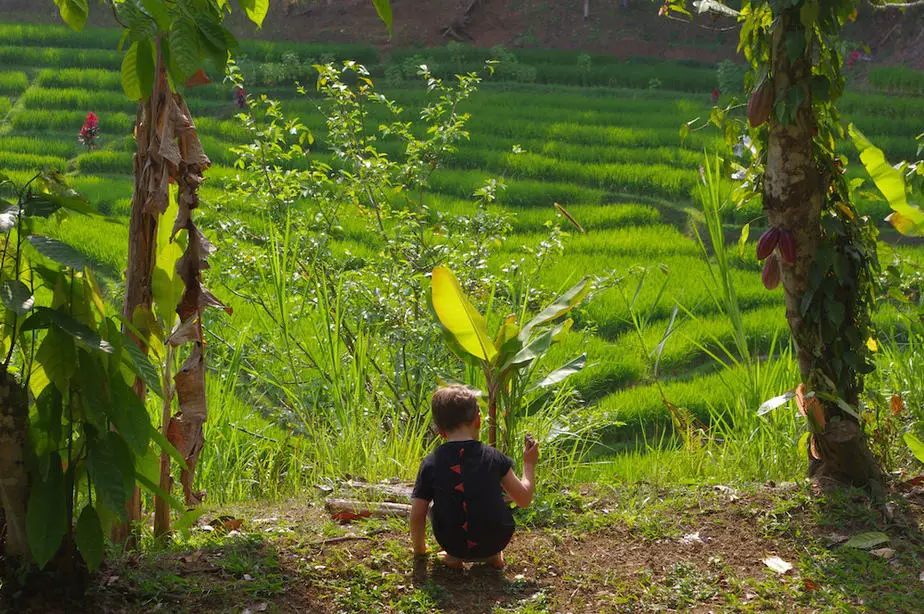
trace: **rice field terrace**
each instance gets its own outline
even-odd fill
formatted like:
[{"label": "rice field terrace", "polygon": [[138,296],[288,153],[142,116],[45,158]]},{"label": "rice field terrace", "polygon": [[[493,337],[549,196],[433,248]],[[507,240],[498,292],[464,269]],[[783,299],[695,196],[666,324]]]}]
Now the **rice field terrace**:
[{"label": "rice field terrace", "polygon": [[[382,53],[373,47],[243,42],[237,59],[252,95],[267,91],[314,133],[313,156],[328,161],[324,119],[311,97],[295,96],[294,80],[313,84],[313,62],[353,59],[367,66],[380,91],[407,109],[419,108],[426,95],[415,71],[423,63],[440,76],[477,69],[488,57],[501,59],[495,73],[463,107],[470,115],[470,138],[431,178],[431,204],[446,213],[473,210],[472,193],[493,176],[506,185],[490,208],[514,213],[513,232],[489,264],[499,270],[519,258],[524,247],[536,247],[548,239],[547,221],[557,221],[565,232],[565,256],[548,262],[539,272],[541,285],[556,291],[567,288],[584,275],[615,271],[631,281],[597,295],[580,315],[579,328],[554,349],[550,364],[586,351],[589,365],[573,378],[587,417],[593,419],[608,446],[601,454],[655,432],[652,427],[670,424],[661,393],[703,421],[735,401],[724,371],[712,356],[733,343],[733,324],[720,312],[706,282],[710,272],[692,232],[690,213],[704,151],[715,147],[720,135],[703,129],[680,139],[680,125],[709,115],[717,67],[690,62],[619,60],[601,55],[548,51],[479,50],[461,46]],[[119,81],[118,31],[91,29],[78,34],[56,26],[0,23],[0,170],[21,179],[40,167],[53,167],[71,175],[71,184],[108,216],[89,225],[71,220],[49,223],[45,232],[76,247],[116,284],[125,266],[131,191],[134,105],[124,97]],[[924,74],[901,68],[872,66],[855,77],[840,107],[846,120],[854,123],[894,161],[916,155],[915,136],[924,129]],[[261,213],[236,203],[223,187],[236,174],[234,149],[250,137],[239,122],[231,85],[215,83],[189,90],[188,101],[213,166],[204,185],[202,216],[212,235],[224,231],[211,216],[220,209],[223,218],[253,219]],[[727,247],[748,337],[758,354],[778,354],[789,344],[781,291],[765,291],[752,246],[737,246],[740,224],[751,222],[751,243],[765,223],[758,208],[727,212]],[[223,436],[242,443],[248,436],[239,430],[283,436],[284,432],[240,408],[214,408],[238,419]],[[381,246],[358,226],[344,228],[338,246],[360,257],[373,257]],[[893,251],[921,263],[924,247],[904,244],[884,225],[881,248],[883,261],[891,261]],[[75,137],[88,111],[99,115],[100,148],[86,152]],[[234,334],[236,318],[247,318],[248,307],[225,293],[236,312],[229,323],[215,323],[220,334]],[[209,460],[206,453],[200,470],[209,482],[221,483],[220,473],[230,460]],[[868,195],[861,204],[862,211],[880,221],[888,214],[887,204]],[[658,353],[658,382],[653,382],[652,354],[672,322],[674,332]],[[582,233],[556,213],[557,202],[584,228]],[[215,493],[218,498],[238,499],[247,486],[239,492]],[[887,324],[894,314],[883,308],[876,318]],[[857,152],[845,142],[842,150],[853,160]],[[415,467],[402,467],[400,477],[408,477]]]}]

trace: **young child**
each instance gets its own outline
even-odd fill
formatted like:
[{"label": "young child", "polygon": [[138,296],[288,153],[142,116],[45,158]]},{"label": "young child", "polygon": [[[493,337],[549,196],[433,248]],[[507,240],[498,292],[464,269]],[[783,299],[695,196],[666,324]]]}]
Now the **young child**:
[{"label": "young child", "polygon": [[534,491],[535,467],[539,454],[538,445],[530,440],[524,448],[524,478],[520,480],[512,469],[513,459],[478,441],[481,421],[476,394],[463,386],[454,385],[438,389],[432,396],[432,413],[436,425],[446,441],[422,461],[414,488],[410,523],[413,552],[418,556],[426,554],[425,531],[429,505],[434,502],[430,517],[436,539],[444,551],[438,556],[447,566],[458,568],[465,562],[487,562],[500,569],[504,565],[503,552],[514,532],[514,523],[510,507],[504,502],[502,487],[519,507],[526,507],[531,503]]}]

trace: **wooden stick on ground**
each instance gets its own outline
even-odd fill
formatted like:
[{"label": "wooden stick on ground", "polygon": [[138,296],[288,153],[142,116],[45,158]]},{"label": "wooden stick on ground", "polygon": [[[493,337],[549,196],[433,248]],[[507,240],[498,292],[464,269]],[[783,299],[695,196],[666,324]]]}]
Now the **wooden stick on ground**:
[{"label": "wooden stick on ground", "polygon": [[411,505],[398,503],[384,502],[371,502],[347,499],[326,499],[325,504],[327,511],[343,520],[349,520],[366,517],[384,518],[389,517],[406,517],[410,515]]}]

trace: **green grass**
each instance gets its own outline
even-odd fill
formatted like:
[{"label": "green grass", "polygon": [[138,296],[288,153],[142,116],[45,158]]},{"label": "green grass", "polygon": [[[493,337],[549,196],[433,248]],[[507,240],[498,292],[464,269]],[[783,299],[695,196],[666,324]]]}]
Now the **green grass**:
[{"label": "green grass", "polygon": [[906,94],[919,94],[924,93],[924,74],[909,67],[893,66],[876,66],[869,69],[868,78],[869,84],[877,89],[890,92],[896,92]]},{"label": "green grass", "polygon": [[24,72],[18,71],[0,71],[0,95],[18,95],[27,88],[29,82],[27,76]]}]

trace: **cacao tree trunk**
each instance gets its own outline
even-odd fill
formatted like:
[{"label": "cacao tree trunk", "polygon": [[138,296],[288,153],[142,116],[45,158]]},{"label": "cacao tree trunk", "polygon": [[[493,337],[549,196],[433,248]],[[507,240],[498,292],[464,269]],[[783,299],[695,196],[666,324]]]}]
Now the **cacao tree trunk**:
[{"label": "cacao tree trunk", "polygon": [[3,553],[8,561],[26,562],[31,558],[26,533],[26,514],[29,491],[29,483],[24,460],[27,432],[28,408],[28,398],[26,392],[5,368],[0,368],[0,506],[2,504],[0,530],[5,536]]},{"label": "cacao tree trunk", "polygon": [[[831,180],[815,158],[813,136],[817,123],[812,107],[811,90],[806,87],[794,121],[784,124],[771,113],[763,191],[763,202],[770,226],[791,232],[796,248],[796,259],[791,264],[781,260],[781,278],[785,294],[786,315],[792,335],[802,379],[809,391],[831,391],[830,378],[826,375],[827,363],[832,357],[818,327],[808,325],[803,315],[803,300],[811,284],[810,272],[823,239],[821,223],[823,208]],[[824,426],[819,425],[813,437],[818,457],[809,472],[818,477],[827,477],[842,482],[881,488],[883,475],[868,447],[865,436],[856,419],[831,400],[818,399],[824,412]],[[797,8],[784,10],[774,25],[771,54],[771,71],[776,100],[782,100],[791,87],[803,87],[811,73],[811,49],[807,48],[796,60],[790,62],[786,47],[787,34],[799,24],[799,12]],[[842,399],[857,408],[862,385],[862,375],[856,374],[850,382],[835,382],[843,392]],[[859,296],[854,292],[840,296],[847,314],[855,313]]]}]

